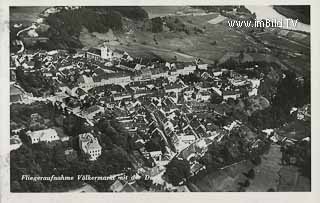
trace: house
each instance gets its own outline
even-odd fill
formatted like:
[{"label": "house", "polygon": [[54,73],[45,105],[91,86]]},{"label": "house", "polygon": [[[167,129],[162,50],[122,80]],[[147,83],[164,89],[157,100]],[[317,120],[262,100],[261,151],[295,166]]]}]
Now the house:
[{"label": "house", "polygon": [[77,81],[77,84],[81,87],[87,88],[91,88],[94,87],[94,81],[92,77],[89,77],[85,75],[81,75]]},{"label": "house", "polygon": [[85,53],[87,59],[100,60],[101,58],[101,49],[95,48],[90,48],[86,53],[86,55]]},{"label": "house", "polygon": [[125,184],[121,182],[121,181],[117,179],[110,187],[109,190],[112,192],[121,192],[121,191],[123,188]]},{"label": "house", "polygon": [[218,76],[222,76],[223,72],[221,71],[214,71],[213,74],[213,76],[218,77]]},{"label": "house", "polygon": [[10,102],[12,103],[19,102],[23,100],[24,92],[19,88],[15,86],[11,85],[10,86]]},{"label": "house", "polygon": [[150,154],[150,156],[155,162],[160,161],[161,161],[162,156],[162,152],[160,151],[152,151],[148,153]]},{"label": "house", "polygon": [[190,168],[190,173],[193,175],[195,175],[200,171],[205,169],[205,166],[197,162],[193,164]]},{"label": "house", "polygon": [[95,105],[93,106],[92,106],[87,109],[82,113],[84,114],[86,118],[91,119],[93,119],[96,115],[96,114],[100,113],[104,113],[104,107],[98,106],[99,105]]},{"label": "house", "polygon": [[90,160],[96,160],[101,154],[102,147],[100,145],[97,138],[95,137],[90,133],[79,134],[79,146],[81,150],[84,154],[86,154],[90,155]]},{"label": "house", "polygon": [[198,64],[198,69],[203,70],[207,70],[208,68],[208,64]]},{"label": "house", "polygon": [[65,155],[67,160],[70,161],[75,160],[77,157],[77,153],[74,149],[70,148],[68,150],[67,148],[64,152]]},{"label": "house", "polygon": [[205,80],[210,79],[208,78],[212,78],[212,77],[208,72],[203,72],[200,77],[204,79]]},{"label": "house", "polygon": [[29,131],[26,133],[27,135],[31,140],[32,144],[38,143],[41,142],[51,142],[55,141],[60,140],[60,139],[55,129],[50,128],[48,129],[41,130],[30,132],[32,131]]},{"label": "house", "polygon": [[223,100],[228,100],[230,98],[235,100],[241,96],[240,92],[232,91],[223,91]]},{"label": "house", "polygon": [[110,187],[109,190],[112,192],[141,192],[146,191],[143,188],[138,185],[135,181],[133,182],[125,182],[117,179]]},{"label": "house", "polygon": [[249,83],[248,82],[245,78],[233,78],[228,80],[230,81],[230,82],[233,86],[238,87],[243,86]]},{"label": "house", "polygon": [[208,91],[200,91],[202,92],[198,92],[200,93],[196,95],[196,99],[199,101],[209,101],[209,100],[211,97],[211,93]]},{"label": "house", "polygon": [[123,59],[129,61],[133,61],[133,58],[125,51],[117,49],[115,49],[113,53],[113,57],[120,59]]},{"label": "house", "polygon": [[197,138],[193,135],[181,135],[183,136],[179,136],[179,138],[182,142],[186,144],[190,144],[194,142],[196,139]]},{"label": "house", "polygon": [[127,52],[120,51],[114,51],[108,47],[104,44],[102,47],[98,48],[90,48],[86,53],[86,57],[87,59],[102,60],[100,59],[110,60],[115,57],[118,58],[122,58],[130,60],[132,60],[132,59]]},{"label": "house", "polygon": [[18,135],[13,135],[15,136],[11,136],[10,139],[10,151],[15,150],[21,147],[22,143],[22,142]]}]

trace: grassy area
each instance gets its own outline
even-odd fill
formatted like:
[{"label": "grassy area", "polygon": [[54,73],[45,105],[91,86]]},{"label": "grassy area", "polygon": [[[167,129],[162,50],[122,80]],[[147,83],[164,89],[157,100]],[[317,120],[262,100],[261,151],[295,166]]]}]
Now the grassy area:
[{"label": "grassy area", "polygon": [[278,191],[286,192],[288,191],[292,192],[293,191],[311,191],[311,183],[310,179],[300,175],[300,173],[297,167],[293,166],[283,166],[279,172],[280,178],[279,182]]},{"label": "grassy area", "polygon": [[255,173],[255,177],[254,179],[250,181],[250,184],[246,191],[253,192],[265,192],[269,190],[269,189],[273,189],[276,190],[278,185],[279,177],[278,173],[281,168],[281,159],[282,155],[280,151],[280,146],[274,144],[269,147],[270,148],[269,152],[265,154],[261,157],[262,160],[260,165],[259,165],[254,169]]},{"label": "grassy area", "polygon": [[277,131],[277,132],[279,135],[294,139],[299,140],[309,136],[311,136],[311,128],[310,123],[308,124],[305,122],[300,120],[296,120],[292,122],[285,126],[284,126],[278,130]]},{"label": "grassy area", "polygon": [[175,14],[177,12],[182,12],[187,10],[191,7],[185,6],[145,6],[141,7],[148,13],[150,19],[151,18],[165,16],[172,14]]},{"label": "grassy area", "polygon": [[197,189],[203,192],[235,192],[239,191],[239,183],[244,181],[248,178],[243,174],[246,173],[253,167],[253,164],[249,161],[241,161],[241,162],[234,164],[231,165],[221,170],[211,172],[199,178],[193,182],[192,183],[193,189],[195,190]]},{"label": "grassy area", "polygon": [[[116,33],[112,35],[106,33],[102,34],[85,33],[81,35],[80,40],[86,47],[95,46],[104,41],[108,41],[110,47],[122,49],[137,57],[149,57],[147,56],[158,57],[167,60],[171,60],[175,56],[182,61],[192,61],[196,58],[200,58],[205,62],[212,63],[216,60],[225,60],[230,54],[236,56],[241,51],[245,50],[249,47],[251,49],[264,50],[264,45],[255,41],[244,32],[228,27],[227,24],[222,22],[217,24],[208,23],[219,16],[218,12],[208,15],[204,15],[194,16],[190,15],[184,16],[171,16],[165,18],[167,25],[163,27],[163,31],[158,33],[153,33],[147,29],[147,24],[128,20],[124,23],[125,29],[125,33]],[[250,61],[254,60],[261,61],[272,61],[281,65],[284,69],[288,68],[293,69],[300,74],[303,74],[310,69],[310,36],[292,31],[271,30],[257,36],[258,38],[266,44],[277,48],[273,48],[269,54],[252,52],[245,54],[245,60]],[[174,13],[177,8],[163,12],[161,16]],[[177,26],[177,30],[172,30],[172,26]]]},{"label": "grassy area", "polygon": [[[172,19],[177,18],[179,22],[183,23],[189,31],[189,35],[181,31],[172,31],[166,30],[159,33],[152,33],[143,29],[139,29],[132,22],[128,22],[126,26],[131,33],[115,34],[118,38],[120,44],[115,46],[115,47],[130,51],[137,54],[137,55],[143,52],[150,52],[153,54],[158,55],[167,60],[173,58],[174,54],[184,60],[193,60],[193,58],[200,58],[207,62],[212,62],[221,58],[226,52],[238,52],[249,46],[258,46],[245,38],[246,37],[241,33],[224,25],[220,24],[211,25],[208,21],[218,16],[218,14],[209,14],[211,15],[197,16],[182,16],[172,17]],[[86,45],[90,45],[90,40],[92,40],[92,44],[97,45],[95,40],[82,38],[81,42]],[[194,31],[195,27],[204,31],[202,33]]]}]

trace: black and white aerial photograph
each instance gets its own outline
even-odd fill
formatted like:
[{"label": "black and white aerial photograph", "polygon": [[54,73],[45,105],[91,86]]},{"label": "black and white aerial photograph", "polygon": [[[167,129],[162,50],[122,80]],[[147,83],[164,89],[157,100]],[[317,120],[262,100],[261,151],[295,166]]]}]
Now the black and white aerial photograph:
[{"label": "black and white aerial photograph", "polygon": [[311,192],[311,96],[310,5],[183,5],[179,6],[9,6],[9,43],[10,95],[10,193],[88,193],[171,192]]}]

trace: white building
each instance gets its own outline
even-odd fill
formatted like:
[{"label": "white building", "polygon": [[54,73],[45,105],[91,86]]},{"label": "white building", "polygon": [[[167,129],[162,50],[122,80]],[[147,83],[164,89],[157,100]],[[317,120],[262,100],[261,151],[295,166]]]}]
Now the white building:
[{"label": "white building", "polygon": [[101,154],[102,147],[100,145],[96,137],[95,137],[90,133],[79,134],[79,146],[82,152],[86,154],[90,155],[90,160],[96,160]]},{"label": "white building", "polygon": [[242,95],[238,92],[230,91],[227,91],[223,92],[223,100],[228,100],[230,98],[235,100],[241,96]]},{"label": "white building", "polygon": [[113,56],[113,51],[109,48],[105,46],[104,46],[102,47],[101,48],[101,57],[102,59],[111,60]]},{"label": "white building", "polygon": [[32,131],[34,132],[29,131],[27,132],[27,136],[30,137],[32,144],[38,143],[41,142],[51,142],[55,141],[60,140],[60,139],[55,129],[54,129],[48,128],[50,129],[46,129],[37,131]]}]

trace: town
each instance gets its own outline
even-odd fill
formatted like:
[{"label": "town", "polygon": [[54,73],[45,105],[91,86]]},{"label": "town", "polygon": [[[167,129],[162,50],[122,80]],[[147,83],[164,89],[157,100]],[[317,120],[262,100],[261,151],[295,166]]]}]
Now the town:
[{"label": "town", "polygon": [[[128,51],[112,48],[105,42],[96,47],[71,52],[67,50],[24,50],[10,55],[10,106],[11,110],[10,135],[10,153],[22,153],[28,160],[37,159],[43,168],[38,170],[36,165],[27,167],[35,168],[32,175],[44,175],[51,176],[50,172],[57,175],[79,175],[94,171],[90,176],[111,176],[116,178],[108,181],[75,181],[72,186],[65,182],[62,191],[77,191],[78,187],[84,190],[120,192],[173,191],[181,192],[196,191],[193,179],[204,176],[210,170],[221,170],[249,160],[261,160],[261,156],[270,148],[281,145],[282,155],[282,162],[289,165],[298,163],[299,159],[291,147],[300,144],[302,149],[310,140],[310,133],[298,138],[281,130],[292,122],[309,123],[311,119],[311,110],[310,103],[297,101],[296,105],[283,107],[290,108],[290,121],[280,121],[284,116],[265,118],[269,113],[258,113],[271,108],[278,97],[265,84],[273,78],[279,83],[283,80],[293,81],[299,88],[306,84],[304,76],[291,76],[289,72],[285,72],[275,64],[258,61],[242,63],[243,53],[219,64],[206,63],[197,57],[191,62],[180,61],[173,55],[171,61],[158,58],[138,57]],[[10,155],[15,157],[13,183],[18,192],[26,183],[19,182],[20,168],[18,155]],[[253,172],[253,166],[240,179],[245,182],[232,189],[232,191],[244,190]],[[49,191],[47,182],[34,186],[34,191]],[[274,119],[274,123],[279,121],[281,125],[270,124],[262,119]],[[52,154],[50,164],[46,157]],[[120,179],[125,175],[134,178]],[[268,94],[260,93],[268,90]],[[73,174],[71,170],[78,172]],[[280,105],[283,100],[279,99]]]}]

